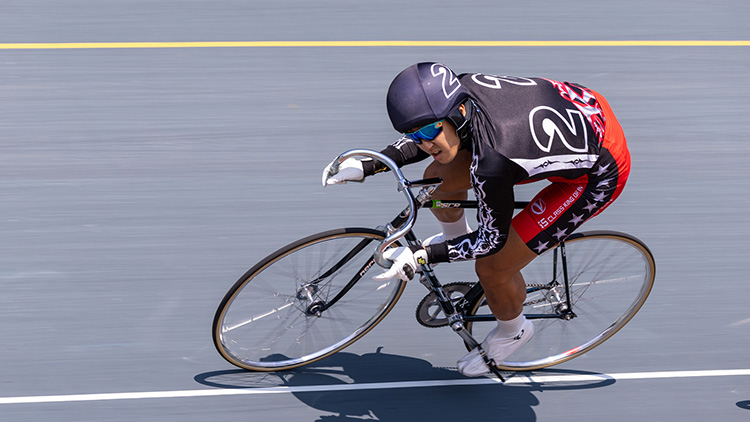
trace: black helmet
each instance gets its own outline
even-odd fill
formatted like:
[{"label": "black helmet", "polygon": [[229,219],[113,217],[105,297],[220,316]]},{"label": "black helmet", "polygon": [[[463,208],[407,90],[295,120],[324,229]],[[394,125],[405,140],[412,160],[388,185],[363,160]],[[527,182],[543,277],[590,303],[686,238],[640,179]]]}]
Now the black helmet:
[{"label": "black helmet", "polygon": [[456,113],[458,106],[468,99],[468,93],[459,81],[457,75],[445,65],[432,62],[423,62],[410,66],[397,75],[389,87],[387,95],[387,109],[389,117],[395,130],[403,133],[439,120],[448,118],[457,129],[465,122],[461,113]]}]

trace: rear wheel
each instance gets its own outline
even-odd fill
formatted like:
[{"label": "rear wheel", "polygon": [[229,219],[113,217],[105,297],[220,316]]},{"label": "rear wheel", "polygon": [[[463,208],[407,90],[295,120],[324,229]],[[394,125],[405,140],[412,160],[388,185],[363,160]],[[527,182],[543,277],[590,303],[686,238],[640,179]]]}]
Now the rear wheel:
[{"label": "rear wheel", "polygon": [[286,370],[315,362],[344,348],[360,338],[382,320],[394,306],[403,291],[405,283],[397,279],[381,282],[374,281],[368,273],[374,265],[373,253],[377,244],[384,239],[384,232],[365,228],[334,230],[317,234],[297,241],[271,254],[244,274],[224,297],[215,315],[213,326],[213,340],[218,351],[230,363],[249,370],[264,371]]},{"label": "rear wheel", "polygon": [[[502,370],[531,370],[559,364],[585,353],[608,339],[624,326],[640,309],[652,289],[655,275],[655,261],[649,249],[639,240],[629,235],[616,232],[589,232],[571,235],[565,242],[565,250],[569,289],[569,301],[566,294],[561,247],[556,247],[543,253],[522,270],[527,286],[527,296],[524,306],[524,314],[534,322],[535,333],[530,342],[497,366]],[[495,324],[478,322],[467,322],[467,328],[477,340],[481,341]],[[469,306],[469,315],[490,313],[483,295]]]}]

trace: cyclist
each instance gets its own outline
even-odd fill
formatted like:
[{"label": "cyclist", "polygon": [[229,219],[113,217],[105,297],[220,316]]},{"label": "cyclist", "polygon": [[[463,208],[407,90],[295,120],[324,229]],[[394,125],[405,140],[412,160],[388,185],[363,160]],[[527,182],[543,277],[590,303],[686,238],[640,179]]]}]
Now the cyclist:
[{"label": "cyclist", "polygon": [[[431,156],[434,161],[425,169],[424,178],[441,177],[443,182],[432,197],[438,200],[465,200],[472,188],[478,202],[478,229],[472,232],[462,209],[432,209],[444,231],[424,241],[422,247],[398,247],[387,250],[383,255],[394,264],[376,279],[398,278],[405,280],[425,262],[436,263],[475,259],[475,270],[484,289],[488,304],[498,323],[480,345],[489,357],[500,363],[531,339],[535,327],[522,314],[526,291],[520,270],[538,255],[557,244],[587,220],[602,211],[618,197],[625,185],[630,169],[630,158],[623,132],[605,97],[578,84],[542,78],[497,76],[478,73],[457,75],[442,63],[416,63],[402,71],[392,82],[387,92],[387,109],[392,126],[404,136],[381,151],[400,166],[416,162]],[[351,158],[344,161],[336,175],[328,177],[329,164],[323,172],[323,185],[360,181],[386,169],[376,160]],[[514,217],[514,185],[543,180],[550,182]],[[458,361],[458,370],[466,376],[477,376],[490,372],[479,351],[475,349]]]}]

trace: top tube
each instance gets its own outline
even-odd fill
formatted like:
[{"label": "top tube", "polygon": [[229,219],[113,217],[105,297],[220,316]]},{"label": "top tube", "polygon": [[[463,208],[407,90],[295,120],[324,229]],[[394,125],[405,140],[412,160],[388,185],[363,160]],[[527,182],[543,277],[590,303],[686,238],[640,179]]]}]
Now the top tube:
[{"label": "top tube", "polygon": [[[338,173],[340,165],[344,160],[357,156],[363,156],[379,160],[393,173],[397,180],[397,189],[404,193],[408,205],[405,223],[398,228],[389,228],[387,236],[378,247],[375,254],[375,262],[385,268],[390,267],[390,262],[381,256],[385,250],[411,230],[415,224],[418,208],[478,208],[477,201],[450,201],[428,200],[420,205],[410,188],[416,186],[433,185],[433,189],[427,192],[427,199],[441,181],[439,178],[412,182],[406,179],[402,171],[394,161],[380,152],[366,149],[352,149],[341,154],[336,158],[329,171],[328,178]],[[529,202],[516,201],[513,206],[517,209],[521,209],[527,206]],[[423,200],[420,194],[420,203]]]},{"label": "top tube", "polygon": [[[430,200],[421,205],[422,208],[443,208],[474,209],[478,208],[478,201],[474,200]],[[514,209],[523,209],[531,203],[528,201],[514,201]]]}]

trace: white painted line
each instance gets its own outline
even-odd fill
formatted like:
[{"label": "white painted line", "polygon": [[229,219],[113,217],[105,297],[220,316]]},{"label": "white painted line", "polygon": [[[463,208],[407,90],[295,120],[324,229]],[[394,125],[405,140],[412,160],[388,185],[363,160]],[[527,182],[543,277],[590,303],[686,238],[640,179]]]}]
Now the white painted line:
[{"label": "white painted line", "polygon": [[545,383],[575,382],[586,381],[599,381],[604,379],[623,380],[636,380],[678,378],[718,377],[727,376],[750,376],[750,369],[739,369],[735,370],[709,370],[687,371],[642,372],[611,374],[596,374],[552,375],[548,376],[542,375],[533,375],[527,376],[522,373],[518,373],[512,378],[506,380],[506,384]]},{"label": "white painted line", "polygon": [[[415,388],[499,384],[498,378],[484,378],[379,383],[366,383],[300,386],[289,387],[285,386],[262,388],[210,389],[169,391],[83,394],[38,396],[0,397],[0,405],[6,404],[60,403],[115,400],[129,400],[171,398],[204,397],[242,395],[255,395],[316,392],[347,391],[404,388]],[[737,369],[731,370],[670,371],[660,372],[644,372],[609,374],[537,375],[516,374],[505,381],[506,385],[523,384],[556,383],[613,380],[637,380],[739,376],[750,376],[750,369]]]},{"label": "white painted line", "polygon": [[733,327],[737,326],[750,323],[750,318],[742,320],[740,320],[729,325]]}]

